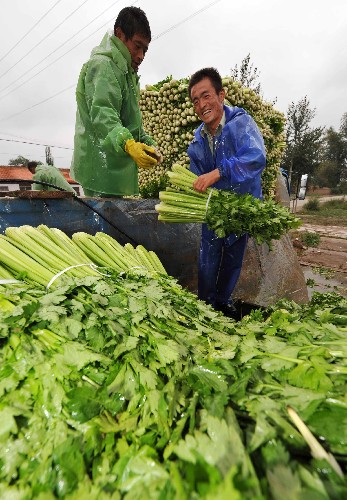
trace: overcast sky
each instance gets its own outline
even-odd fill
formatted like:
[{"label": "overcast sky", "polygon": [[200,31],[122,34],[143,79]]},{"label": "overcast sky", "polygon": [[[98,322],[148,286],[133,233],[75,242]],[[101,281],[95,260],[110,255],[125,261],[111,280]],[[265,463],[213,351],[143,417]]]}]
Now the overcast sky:
[{"label": "overcast sky", "polygon": [[[224,77],[250,53],[251,61],[258,70],[264,98],[269,101],[276,100],[275,107],[286,114],[289,104],[307,96],[317,115],[311,125],[339,128],[342,115],[347,109],[347,0],[250,0],[246,2],[230,0],[139,0],[133,3],[146,11],[152,30],[152,41],[145,59],[140,68],[141,86],[156,83],[169,75],[178,79],[184,77],[205,66],[215,66]],[[81,66],[88,58],[93,47],[98,45],[106,31],[113,28],[114,21],[120,9],[131,4],[123,0],[1,0],[2,13],[0,24],[0,140],[0,156],[0,165],[6,165],[10,159],[22,155],[30,159],[45,161],[45,144],[51,145],[55,166],[69,168],[72,154],[76,106],[74,92]],[[21,142],[31,142],[43,144],[38,146]]]}]

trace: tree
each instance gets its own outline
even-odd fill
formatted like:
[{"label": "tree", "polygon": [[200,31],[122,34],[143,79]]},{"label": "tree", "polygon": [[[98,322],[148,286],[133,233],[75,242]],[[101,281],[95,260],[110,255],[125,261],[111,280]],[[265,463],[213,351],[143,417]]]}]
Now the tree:
[{"label": "tree", "polygon": [[315,109],[311,109],[307,95],[296,104],[291,103],[288,108],[287,114],[286,137],[287,146],[283,166],[287,169],[289,178],[292,185],[296,186],[302,175],[305,174],[313,175],[319,164],[319,158],[322,135],[325,127],[311,128],[310,123],[315,115]]},{"label": "tree", "polygon": [[331,173],[331,177],[328,187],[334,187],[347,177],[347,137],[345,138],[342,133],[336,131],[331,127],[326,130],[322,146],[322,162],[328,162],[334,166]]},{"label": "tree", "polygon": [[237,63],[231,71],[231,77],[235,80],[240,82],[244,86],[254,90],[257,94],[261,95],[261,84],[256,82],[259,77],[258,69],[250,62],[250,52],[242,61],[239,70]]},{"label": "tree", "polygon": [[339,131],[342,136],[343,136],[344,140],[346,140],[347,142],[347,112],[345,112],[342,116],[340,125],[340,129]]},{"label": "tree", "polygon": [[51,154],[50,146],[47,146],[45,149],[46,161],[47,165],[54,165],[54,160]]},{"label": "tree", "polygon": [[347,113],[344,113],[341,119],[339,131],[335,131],[333,127],[329,127],[325,132],[321,148],[321,162],[317,171],[317,181],[320,186],[335,188],[345,181],[347,180]]},{"label": "tree", "polygon": [[317,169],[315,176],[315,180],[319,187],[323,187],[334,188],[339,184],[340,180],[340,171],[338,166],[336,162],[332,160],[325,160],[320,163]]},{"label": "tree", "polygon": [[41,161],[33,160],[28,159],[20,155],[13,159],[10,159],[8,163],[9,166],[20,166],[22,165],[27,166],[29,161],[36,161],[38,165],[39,163],[41,166],[42,162]]},{"label": "tree", "polygon": [[20,155],[16,158],[12,159],[9,160],[8,165],[13,166],[11,165],[16,166],[23,165],[27,166],[30,160]]},{"label": "tree", "polygon": [[345,154],[344,163],[344,167],[340,178],[340,182],[346,182],[347,180],[347,112],[345,112],[342,116],[340,125],[340,129],[339,131],[341,136],[342,142],[344,145]]}]

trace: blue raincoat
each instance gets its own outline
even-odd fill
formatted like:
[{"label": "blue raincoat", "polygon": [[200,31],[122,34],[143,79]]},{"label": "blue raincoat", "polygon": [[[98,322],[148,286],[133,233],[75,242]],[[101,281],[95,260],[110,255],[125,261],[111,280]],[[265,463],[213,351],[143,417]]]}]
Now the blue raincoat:
[{"label": "blue raincoat", "polygon": [[[201,132],[203,124],[196,130],[194,138],[187,150],[190,160],[190,170],[198,175],[202,175],[218,168],[222,177],[211,187],[222,190],[230,190],[240,194],[249,193],[258,198],[262,198],[261,175],[266,163],[266,156],[264,142],[258,127],[253,119],[243,108],[224,106],[225,118],[225,123],[220,136],[215,136],[212,152],[207,139]],[[240,274],[248,237],[247,233],[238,238],[234,233],[224,238],[218,238],[213,231],[208,229],[206,224],[203,224],[199,258],[198,291],[199,299],[203,300],[217,308],[228,304]]]}]

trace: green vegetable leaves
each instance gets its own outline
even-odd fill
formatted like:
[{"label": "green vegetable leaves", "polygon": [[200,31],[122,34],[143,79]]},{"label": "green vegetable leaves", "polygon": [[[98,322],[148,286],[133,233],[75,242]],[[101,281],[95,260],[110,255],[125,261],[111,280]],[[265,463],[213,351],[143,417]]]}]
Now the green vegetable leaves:
[{"label": "green vegetable leaves", "polygon": [[299,227],[301,222],[283,206],[271,200],[264,201],[247,194],[241,195],[226,191],[218,191],[211,197],[206,216],[206,221],[210,229],[214,229],[218,237],[224,237],[234,232],[238,236],[247,233],[259,243],[265,242],[270,243],[272,239],[278,239],[290,230]]},{"label": "green vegetable leaves", "polygon": [[175,280],[164,274],[157,276],[128,274],[70,279],[51,293],[25,284],[0,285],[0,325],[5,325],[0,347],[0,447],[3,451],[0,460],[0,496],[31,497],[49,495],[76,498],[166,498],[277,498],[285,492],[293,496],[329,498],[330,493],[337,498],[345,492],[344,481],[333,472],[326,475],[324,465],[312,458],[307,444],[288,416],[287,407],[291,406],[326,448],[342,465],[347,455],[346,400],[346,333],[343,319],[347,302],[340,297],[316,297],[307,307],[285,302],[236,323],[221,315],[179,286]]}]

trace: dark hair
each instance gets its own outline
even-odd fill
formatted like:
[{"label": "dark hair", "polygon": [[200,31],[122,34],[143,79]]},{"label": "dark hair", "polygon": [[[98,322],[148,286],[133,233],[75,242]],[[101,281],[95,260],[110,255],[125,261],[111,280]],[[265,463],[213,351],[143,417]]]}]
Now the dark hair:
[{"label": "dark hair", "polygon": [[114,25],[114,34],[116,34],[116,29],[119,27],[123,32],[127,40],[131,39],[135,34],[139,34],[151,41],[151,32],[149,23],[145,13],[142,9],[138,7],[130,6],[131,7],[126,7],[121,10],[118,15]]},{"label": "dark hair", "polygon": [[31,169],[36,169],[36,168],[38,164],[38,162],[34,161],[29,161],[27,165],[27,168],[31,171],[33,170]]},{"label": "dark hair", "polygon": [[223,90],[222,78],[216,68],[210,67],[208,68],[204,68],[199,70],[193,74],[190,78],[188,89],[188,93],[191,98],[191,88],[205,78],[209,78],[217,94]]}]

